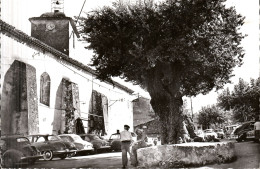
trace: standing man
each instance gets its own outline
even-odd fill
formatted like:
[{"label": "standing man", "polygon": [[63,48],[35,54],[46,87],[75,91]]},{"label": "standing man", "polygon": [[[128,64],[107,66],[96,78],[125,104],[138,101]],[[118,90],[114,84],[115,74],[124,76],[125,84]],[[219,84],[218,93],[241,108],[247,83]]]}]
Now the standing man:
[{"label": "standing man", "polygon": [[260,140],[260,115],[257,120],[256,118],[256,122],[254,123],[255,137],[255,142],[259,142]]},{"label": "standing man", "polygon": [[120,134],[121,142],[122,158],[123,167],[124,169],[127,165],[128,161],[127,155],[127,151],[130,155],[130,146],[132,141],[132,137],[131,132],[128,131],[130,127],[128,125],[124,125],[124,132],[123,130]]}]

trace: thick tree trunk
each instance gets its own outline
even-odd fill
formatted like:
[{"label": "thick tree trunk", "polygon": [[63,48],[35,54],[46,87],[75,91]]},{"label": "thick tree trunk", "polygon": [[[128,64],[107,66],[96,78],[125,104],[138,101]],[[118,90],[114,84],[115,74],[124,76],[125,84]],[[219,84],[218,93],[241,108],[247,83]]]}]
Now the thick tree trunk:
[{"label": "thick tree trunk", "polygon": [[181,90],[181,76],[182,70],[179,66],[180,64],[173,65],[169,63],[162,62],[158,62],[156,68],[153,69],[147,77],[146,82],[147,90],[151,97],[151,104],[155,112],[159,117],[161,125],[161,138],[162,144],[176,144],[183,133],[182,133],[184,128],[183,125],[184,118],[182,108],[183,104]]},{"label": "thick tree trunk", "polygon": [[151,104],[155,112],[158,114],[161,125],[161,138],[162,144],[176,144],[183,133],[182,134],[183,124],[184,118],[182,108],[182,104],[183,104],[181,96],[177,97],[173,97],[166,99],[164,99],[168,97],[166,96],[165,95],[163,99],[161,99],[157,97],[152,97]]}]

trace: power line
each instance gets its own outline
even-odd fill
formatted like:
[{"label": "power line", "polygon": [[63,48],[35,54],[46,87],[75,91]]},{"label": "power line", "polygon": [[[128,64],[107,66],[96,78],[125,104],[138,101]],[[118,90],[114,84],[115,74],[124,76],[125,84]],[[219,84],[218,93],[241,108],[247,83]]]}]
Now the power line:
[{"label": "power line", "polygon": [[110,89],[106,87],[95,82],[94,83],[94,79],[92,79],[92,80],[78,73],[67,66],[62,63],[59,63],[62,65],[72,71],[76,74],[77,74],[82,77],[88,80],[89,81],[90,81],[94,84],[99,85],[97,86],[102,87],[108,90],[116,93],[124,95],[123,94],[123,93],[115,91],[112,89]]},{"label": "power line", "polygon": [[[81,9],[79,14],[76,20],[75,25],[76,25],[81,14],[83,9],[86,2],[86,0],[84,0],[84,2]],[[73,33],[73,31],[72,31],[70,36],[69,39],[70,39]]]},{"label": "power line", "polygon": [[[87,114],[99,117],[104,117],[102,116],[90,113],[82,112],[79,113],[86,114]],[[62,109],[51,107],[46,106],[50,109],[55,110],[65,110],[67,109]],[[47,107],[44,105],[39,104],[39,106],[43,107]]]}]

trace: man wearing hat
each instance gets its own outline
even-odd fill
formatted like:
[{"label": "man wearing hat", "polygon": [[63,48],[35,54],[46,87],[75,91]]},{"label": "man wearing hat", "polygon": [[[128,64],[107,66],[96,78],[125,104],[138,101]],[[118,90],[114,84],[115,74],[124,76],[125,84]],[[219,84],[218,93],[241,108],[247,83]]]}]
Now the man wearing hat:
[{"label": "man wearing hat", "polygon": [[120,134],[121,143],[122,157],[123,168],[125,168],[127,166],[128,160],[127,155],[127,151],[130,155],[130,146],[132,141],[132,137],[131,132],[128,131],[130,127],[128,125],[124,125],[124,132],[123,130]]}]

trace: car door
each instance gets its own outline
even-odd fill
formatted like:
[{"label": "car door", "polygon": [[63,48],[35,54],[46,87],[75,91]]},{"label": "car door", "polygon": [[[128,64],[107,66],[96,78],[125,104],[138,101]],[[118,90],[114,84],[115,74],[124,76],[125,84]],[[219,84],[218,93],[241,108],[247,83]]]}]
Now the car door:
[{"label": "car door", "polygon": [[53,148],[48,143],[43,136],[33,136],[32,139],[32,145],[33,145],[40,150],[40,152],[46,151],[48,150],[52,150]]}]

